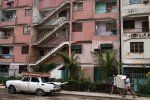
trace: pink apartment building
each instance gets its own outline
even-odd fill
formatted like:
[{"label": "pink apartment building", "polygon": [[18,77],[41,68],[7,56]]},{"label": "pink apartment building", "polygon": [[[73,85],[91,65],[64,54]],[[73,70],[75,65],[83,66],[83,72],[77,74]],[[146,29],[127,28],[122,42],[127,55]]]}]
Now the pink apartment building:
[{"label": "pink apartment building", "polygon": [[[89,79],[93,81],[97,80],[97,71],[94,67],[93,60],[90,51],[97,51],[100,47],[102,50],[111,49],[117,49],[119,52],[120,44],[119,21],[119,0],[2,0],[1,5],[1,20],[0,24],[1,29],[0,36],[1,36],[0,41],[0,64],[1,72],[8,73],[10,77],[10,75],[17,74],[23,70],[31,70],[36,66],[40,64],[48,64],[53,63],[58,64],[58,68],[63,64],[61,59],[56,54],[59,52],[66,52],[70,54],[70,52],[75,52],[77,56],[79,56],[81,64],[81,69],[84,70],[87,79]],[[63,69],[61,73],[64,73]]]},{"label": "pink apartment building", "polygon": [[10,76],[11,76],[15,75],[19,73],[23,70],[27,70],[28,63],[27,60],[30,46],[31,36],[32,17],[32,0],[0,0],[0,71],[1,75]]}]

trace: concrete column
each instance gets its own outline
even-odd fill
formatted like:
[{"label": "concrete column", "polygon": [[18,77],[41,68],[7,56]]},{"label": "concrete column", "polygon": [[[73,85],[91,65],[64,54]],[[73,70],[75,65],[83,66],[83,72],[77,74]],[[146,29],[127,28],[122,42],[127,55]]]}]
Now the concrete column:
[{"label": "concrete column", "polygon": [[148,17],[149,27],[149,31],[150,29],[150,14]]}]

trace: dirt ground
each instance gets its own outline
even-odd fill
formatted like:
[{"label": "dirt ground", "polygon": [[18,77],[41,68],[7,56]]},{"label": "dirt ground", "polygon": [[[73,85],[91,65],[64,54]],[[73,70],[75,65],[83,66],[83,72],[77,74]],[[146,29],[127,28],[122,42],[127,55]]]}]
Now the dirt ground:
[{"label": "dirt ground", "polygon": [[[114,99],[106,98],[92,97],[82,96],[68,95],[60,94],[60,93],[53,95],[52,96],[48,94],[44,96],[36,96],[36,94],[32,93],[24,93],[10,94],[8,93],[7,89],[3,88],[0,88],[0,100],[112,100]],[[114,100],[116,100],[115,98]]]}]

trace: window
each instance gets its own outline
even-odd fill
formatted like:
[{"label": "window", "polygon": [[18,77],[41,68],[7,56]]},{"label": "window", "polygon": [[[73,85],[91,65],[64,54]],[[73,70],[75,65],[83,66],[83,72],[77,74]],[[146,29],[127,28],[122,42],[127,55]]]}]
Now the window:
[{"label": "window", "polygon": [[129,5],[136,4],[141,4],[142,2],[142,0],[129,0]]},{"label": "window", "polygon": [[14,29],[7,29],[2,31],[6,34],[4,34],[4,38],[7,39],[12,35],[14,34]]},{"label": "window", "polygon": [[13,18],[13,13],[9,12],[8,11],[5,15],[6,22],[7,21],[11,21]]},{"label": "window", "polygon": [[0,72],[4,73],[8,73],[9,65],[0,65]]},{"label": "window", "polygon": [[24,34],[30,34],[31,30],[31,27],[29,26],[24,26],[23,31]]},{"label": "window", "polygon": [[27,82],[29,82],[30,81],[30,77],[24,77],[22,81]]},{"label": "window", "polygon": [[39,79],[35,77],[32,77],[31,82],[39,82]]},{"label": "window", "polygon": [[9,54],[10,48],[8,47],[3,47],[2,50],[2,54]]},{"label": "window", "polygon": [[32,10],[30,9],[25,9],[25,16],[31,16],[32,14]]},{"label": "window", "polygon": [[144,43],[142,42],[130,42],[130,52],[133,53],[143,53],[144,51]]},{"label": "window", "polygon": [[49,78],[47,77],[41,77],[41,81],[44,83],[49,82]]},{"label": "window", "polygon": [[23,72],[27,72],[27,65],[19,65],[19,74],[21,74]]},{"label": "window", "polygon": [[127,21],[123,21],[123,28],[126,29],[134,29],[135,28],[135,24],[134,20],[125,20]]},{"label": "window", "polygon": [[77,2],[73,3],[73,11],[82,11],[83,9],[83,2]]},{"label": "window", "polygon": [[96,14],[107,13],[112,12],[116,12],[117,10],[116,2],[112,1],[112,0],[108,2],[104,2],[99,0],[100,1],[97,0],[95,3],[95,12]]},{"label": "window", "polygon": [[75,45],[71,47],[72,51],[73,52],[77,54],[81,54],[82,52],[82,46],[80,45]]},{"label": "window", "polygon": [[22,46],[22,54],[28,54],[29,50],[29,45],[24,45],[26,46]]},{"label": "window", "polygon": [[73,27],[72,25],[73,29],[73,32],[82,32],[82,23],[73,23]]},{"label": "window", "polygon": [[106,22],[106,30],[107,32],[116,31],[116,22]]}]

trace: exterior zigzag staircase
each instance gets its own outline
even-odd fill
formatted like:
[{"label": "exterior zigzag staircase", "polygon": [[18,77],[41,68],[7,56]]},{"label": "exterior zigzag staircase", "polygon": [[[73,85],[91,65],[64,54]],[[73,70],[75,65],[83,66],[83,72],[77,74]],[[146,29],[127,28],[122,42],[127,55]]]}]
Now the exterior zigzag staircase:
[{"label": "exterior zigzag staircase", "polygon": [[[69,23],[69,20],[65,17],[51,18],[51,16],[57,12],[57,11],[63,7],[68,3],[69,3],[68,0],[63,3],[57,8],[53,11],[46,17],[43,19],[39,21],[38,25],[42,24],[43,22],[51,26],[52,26],[52,30],[51,30],[47,32],[39,39],[32,43],[32,45],[37,46],[41,45],[41,43],[42,43],[46,40],[51,36],[53,35],[51,34],[54,34],[62,27],[68,23]],[[58,43],[57,44],[56,46],[45,54],[44,56],[33,63],[29,64],[29,66],[35,66],[39,64],[44,62],[46,60],[53,54],[57,52],[57,51],[61,49],[65,46],[69,44],[69,42],[65,40],[66,41],[62,41]],[[61,40],[59,40],[61,37],[61,36],[56,40],[52,42],[59,41]],[[48,21],[49,20],[51,21]]]},{"label": "exterior zigzag staircase", "polygon": [[38,19],[38,22],[32,24],[38,25],[41,24],[47,20],[49,18],[56,12],[62,8],[62,7],[67,6],[65,5],[69,3],[69,0],[64,0],[64,2],[50,12],[47,17],[43,18],[38,18],[36,15],[35,19],[36,18],[37,21]]},{"label": "exterior zigzag staircase", "polygon": [[68,43],[70,42],[64,42],[60,44],[56,47],[47,53],[45,56],[38,60],[33,64],[29,64],[29,66],[34,66],[39,64],[43,62],[48,59],[48,57],[55,53],[56,51],[60,49],[66,45],[70,44]]}]

